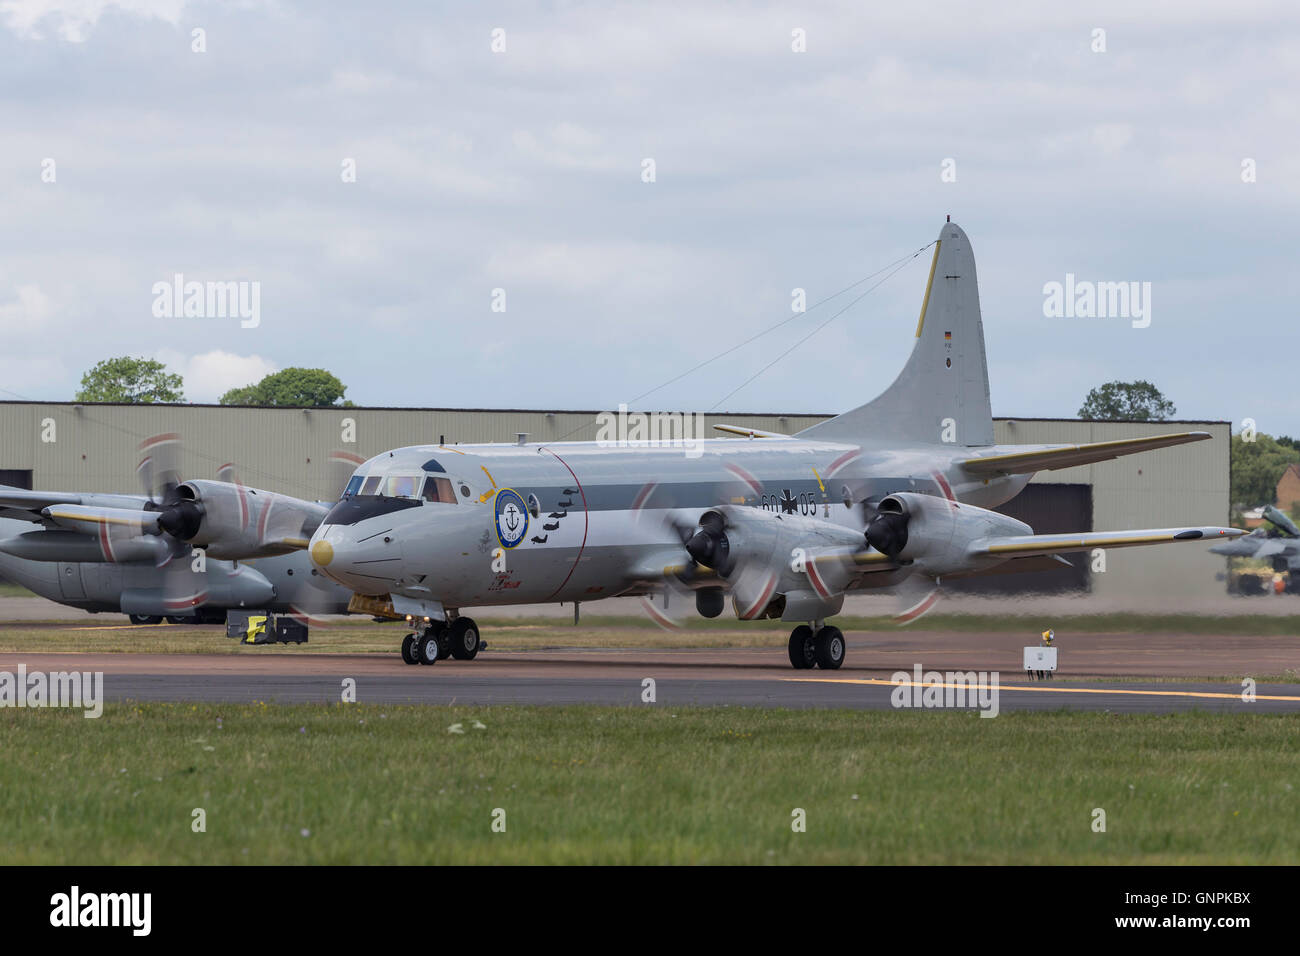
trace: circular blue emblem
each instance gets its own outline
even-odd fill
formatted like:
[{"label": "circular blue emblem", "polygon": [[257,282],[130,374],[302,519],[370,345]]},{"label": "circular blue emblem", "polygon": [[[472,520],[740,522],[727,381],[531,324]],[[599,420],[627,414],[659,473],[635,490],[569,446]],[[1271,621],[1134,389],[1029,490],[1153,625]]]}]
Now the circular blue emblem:
[{"label": "circular blue emblem", "polygon": [[497,535],[502,547],[509,549],[521,543],[527,532],[529,518],[526,504],[520,495],[511,489],[506,488],[498,491],[495,500],[495,518]]}]

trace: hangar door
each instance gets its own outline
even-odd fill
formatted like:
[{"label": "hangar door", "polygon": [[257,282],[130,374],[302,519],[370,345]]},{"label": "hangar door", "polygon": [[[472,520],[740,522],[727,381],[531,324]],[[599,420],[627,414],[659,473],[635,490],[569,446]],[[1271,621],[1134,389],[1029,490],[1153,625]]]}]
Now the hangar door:
[{"label": "hangar door", "polygon": [[[1093,530],[1091,485],[1085,484],[1038,484],[1030,483],[1019,495],[994,510],[1029,524],[1036,533],[1046,534]],[[986,575],[947,579],[942,582],[943,588],[956,593],[989,594],[1033,593],[1078,593],[1090,590],[1090,559],[1087,551],[1065,555],[1071,566],[1059,565],[1050,570]]]},{"label": "hangar door", "polygon": [[21,489],[32,490],[33,471],[26,469],[0,469],[0,484]]}]

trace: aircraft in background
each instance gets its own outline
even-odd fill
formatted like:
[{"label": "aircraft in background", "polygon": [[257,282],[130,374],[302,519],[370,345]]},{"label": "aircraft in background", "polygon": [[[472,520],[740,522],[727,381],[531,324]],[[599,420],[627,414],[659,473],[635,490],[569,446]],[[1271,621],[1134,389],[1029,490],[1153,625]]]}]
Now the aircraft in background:
[{"label": "aircraft in background", "polygon": [[147,495],[129,495],[32,491],[0,486],[0,574],[52,601],[92,611],[122,612],[139,625],[163,620],[223,623],[227,610],[249,608],[304,615],[345,614],[352,593],[318,573],[302,550],[331,506],[249,487],[237,481],[229,464],[218,471],[223,480],[180,480],[178,436],[169,433],[142,443],[144,457],[139,470]]},{"label": "aircraft in background", "polygon": [[[1269,505],[1264,508],[1264,518],[1274,527],[1268,528],[1261,527],[1235,540],[1218,544],[1209,549],[1212,553],[1232,557],[1268,560],[1274,572],[1289,572],[1293,577],[1300,568],[1300,529],[1290,517],[1274,506]],[[1255,582],[1258,588],[1257,578],[1243,578]]]},{"label": "aircraft in background", "polygon": [[[713,618],[722,612],[728,593],[738,619],[778,618],[795,624],[787,647],[794,668],[840,668],[845,654],[843,634],[826,620],[840,611],[847,592],[944,578],[1041,566],[1065,553],[1085,550],[1228,539],[1243,533],[1230,528],[1207,527],[1038,535],[1026,524],[990,510],[1015,496],[1036,472],[1095,462],[1212,437],[1199,431],[1069,446],[995,445],[974,256],[964,231],[949,221],[939,231],[910,359],[897,379],[874,401],[791,436],[723,426],[752,440],[701,440],[684,455],[681,443],[607,442],[406,447],[383,453],[358,466],[341,499],[314,530],[309,553],[319,570],[413,628],[401,645],[405,662],[433,664],[449,642],[454,657],[472,658],[480,645],[478,628],[462,609],[512,604],[589,601],[624,595],[664,596],[690,590],[698,614]],[[863,343],[863,378],[871,374],[869,343]]]}]

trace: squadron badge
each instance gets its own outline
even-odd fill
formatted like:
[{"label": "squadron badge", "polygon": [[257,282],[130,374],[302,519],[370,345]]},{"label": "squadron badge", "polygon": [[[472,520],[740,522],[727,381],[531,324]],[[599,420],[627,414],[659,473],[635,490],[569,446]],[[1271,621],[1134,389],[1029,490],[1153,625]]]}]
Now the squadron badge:
[{"label": "squadron badge", "polygon": [[529,519],[526,505],[521,496],[509,488],[498,491],[495,500],[495,515],[497,535],[502,547],[509,549],[515,547],[524,539],[528,527]]}]

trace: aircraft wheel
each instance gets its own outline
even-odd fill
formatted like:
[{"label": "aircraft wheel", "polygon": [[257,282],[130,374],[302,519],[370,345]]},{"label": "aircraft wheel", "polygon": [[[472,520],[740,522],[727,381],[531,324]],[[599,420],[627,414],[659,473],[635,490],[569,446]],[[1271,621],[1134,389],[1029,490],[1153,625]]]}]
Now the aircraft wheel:
[{"label": "aircraft wheel", "polygon": [[845,644],[842,632],[837,627],[825,626],[818,631],[815,638],[815,656],[816,662],[821,669],[835,670],[839,669],[844,661],[845,653]]},{"label": "aircraft wheel", "polygon": [[419,663],[425,665],[434,665],[440,659],[439,632],[431,628],[416,639],[414,647],[416,657]]},{"label": "aircraft wheel", "polygon": [[451,639],[447,628],[440,629],[438,640],[438,660],[444,660],[450,658],[453,652]]},{"label": "aircraft wheel", "polygon": [[162,623],[163,619],[161,616],[151,615],[142,615],[132,614],[128,616],[131,623],[138,626],[149,625],[156,625]]},{"label": "aircraft wheel", "polygon": [[165,617],[166,622],[172,624],[187,624],[194,623],[193,618],[170,615]]},{"label": "aircraft wheel", "polygon": [[459,660],[471,660],[475,658],[480,648],[481,643],[477,627],[472,619],[461,617],[454,622],[449,630],[449,641],[452,656]]},{"label": "aircraft wheel", "polygon": [[800,625],[793,630],[789,639],[788,650],[790,662],[795,669],[812,669],[816,663],[815,650],[815,637],[811,627],[804,625]]},{"label": "aircraft wheel", "polygon": [[416,657],[415,646],[417,639],[415,633],[408,633],[403,639],[401,646],[401,655],[404,662],[409,665],[414,665],[419,663],[419,659]]}]

